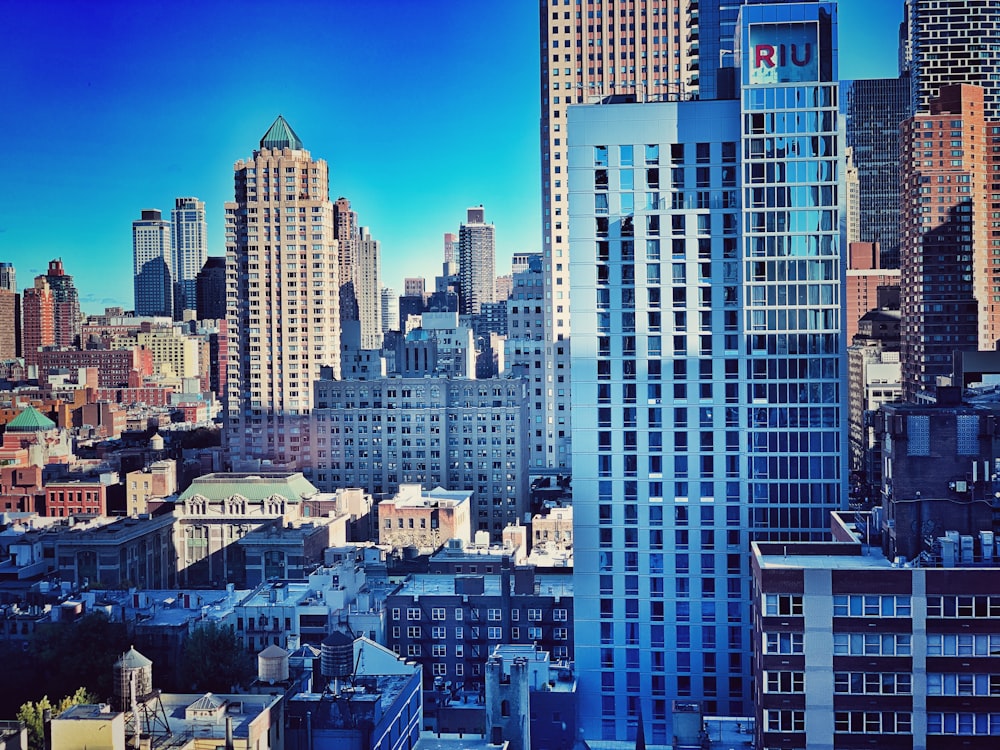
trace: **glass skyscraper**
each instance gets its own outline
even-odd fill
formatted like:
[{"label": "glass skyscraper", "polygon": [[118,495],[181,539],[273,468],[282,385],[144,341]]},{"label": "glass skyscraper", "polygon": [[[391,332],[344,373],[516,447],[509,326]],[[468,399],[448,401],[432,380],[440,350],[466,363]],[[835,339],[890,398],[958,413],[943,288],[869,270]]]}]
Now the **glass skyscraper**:
[{"label": "glass skyscraper", "polygon": [[673,739],[672,703],[699,701],[705,714],[750,714],[750,633],[749,546],[754,539],[816,539],[829,527],[828,514],[845,499],[845,438],[840,402],[846,384],[845,346],[840,333],[844,275],[839,238],[842,138],[838,125],[835,5],[828,3],[745,5],[738,24],[739,100],[571,106],[568,117],[572,317],[575,631],[581,724],[588,739],[634,740],[641,715],[646,737],[656,745]]}]

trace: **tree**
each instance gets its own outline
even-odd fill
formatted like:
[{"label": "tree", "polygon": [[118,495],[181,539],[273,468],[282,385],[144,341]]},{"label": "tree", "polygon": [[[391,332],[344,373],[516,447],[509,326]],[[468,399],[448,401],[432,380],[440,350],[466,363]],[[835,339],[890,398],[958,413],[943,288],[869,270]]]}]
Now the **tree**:
[{"label": "tree", "polygon": [[85,615],[75,622],[56,622],[36,630],[32,651],[37,656],[41,673],[45,675],[44,686],[39,692],[52,695],[67,694],[81,685],[104,700],[113,694],[113,664],[130,646],[126,625],[113,622],[102,612],[97,611]]},{"label": "tree", "polygon": [[97,699],[93,694],[88,692],[84,687],[80,687],[72,694],[64,697],[53,706],[49,700],[48,696],[44,696],[37,702],[28,701],[21,705],[17,714],[17,719],[25,723],[28,731],[29,750],[44,750],[45,746],[44,737],[44,710],[50,710],[53,718],[75,705],[95,703]]},{"label": "tree", "polygon": [[243,650],[238,638],[232,628],[210,621],[196,628],[185,641],[181,659],[181,677],[188,685],[190,690],[220,692],[229,692],[234,686],[249,682],[255,671],[252,657]]}]

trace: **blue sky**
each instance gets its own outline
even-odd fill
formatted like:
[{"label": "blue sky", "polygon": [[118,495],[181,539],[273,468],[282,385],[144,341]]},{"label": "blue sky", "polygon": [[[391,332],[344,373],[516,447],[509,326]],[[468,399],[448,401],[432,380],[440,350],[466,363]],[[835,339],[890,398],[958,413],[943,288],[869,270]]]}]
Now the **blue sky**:
[{"label": "blue sky", "polygon": [[[314,156],[330,162],[331,197],[346,196],[383,247],[383,282],[400,290],[404,275],[432,277],[440,271],[443,232],[456,231],[468,206],[485,204],[487,218],[497,225],[498,273],[508,272],[510,253],[539,249],[538,4],[527,0],[372,0],[218,1],[54,0],[2,0],[5,31],[0,57],[4,152],[0,184],[0,260],[14,262],[22,289],[57,256],[76,279],[85,312],[101,312],[106,305],[132,306],[131,223],[143,208],[171,209],[174,197],[192,195],[207,201],[211,255],[223,255],[223,201],[233,198],[232,164],[249,156],[276,115],[283,114]],[[893,77],[902,0],[842,0],[840,7],[840,77]]]}]

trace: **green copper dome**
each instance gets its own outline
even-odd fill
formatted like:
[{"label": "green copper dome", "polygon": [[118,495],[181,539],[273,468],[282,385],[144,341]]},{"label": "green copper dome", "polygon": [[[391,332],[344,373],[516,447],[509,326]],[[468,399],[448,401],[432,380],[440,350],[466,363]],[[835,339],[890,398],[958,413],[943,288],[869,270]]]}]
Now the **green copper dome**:
[{"label": "green copper dome", "polygon": [[298,150],[304,150],[302,142],[285,120],[280,114],[261,139],[260,144],[260,149],[279,150],[286,148]]},{"label": "green copper dome", "polygon": [[6,431],[21,432],[35,432],[52,430],[56,428],[56,424],[50,419],[33,407],[29,405],[20,413],[9,422],[7,424]]}]

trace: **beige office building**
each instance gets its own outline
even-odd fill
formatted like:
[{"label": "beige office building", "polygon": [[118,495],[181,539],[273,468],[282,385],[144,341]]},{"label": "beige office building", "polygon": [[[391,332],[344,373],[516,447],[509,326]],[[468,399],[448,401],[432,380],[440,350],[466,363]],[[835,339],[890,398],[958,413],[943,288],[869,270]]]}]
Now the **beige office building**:
[{"label": "beige office building", "polygon": [[277,117],[251,158],[235,163],[235,201],[226,205],[227,287],[227,321],[233,345],[229,365],[226,445],[234,468],[251,470],[263,466],[292,468],[308,464],[307,420],[312,404],[312,382],[318,378],[320,365],[330,366],[339,377],[340,321],[338,271],[338,244],[334,237],[334,208],[329,198],[328,166],[324,160],[313,158],[283,117]]}]

